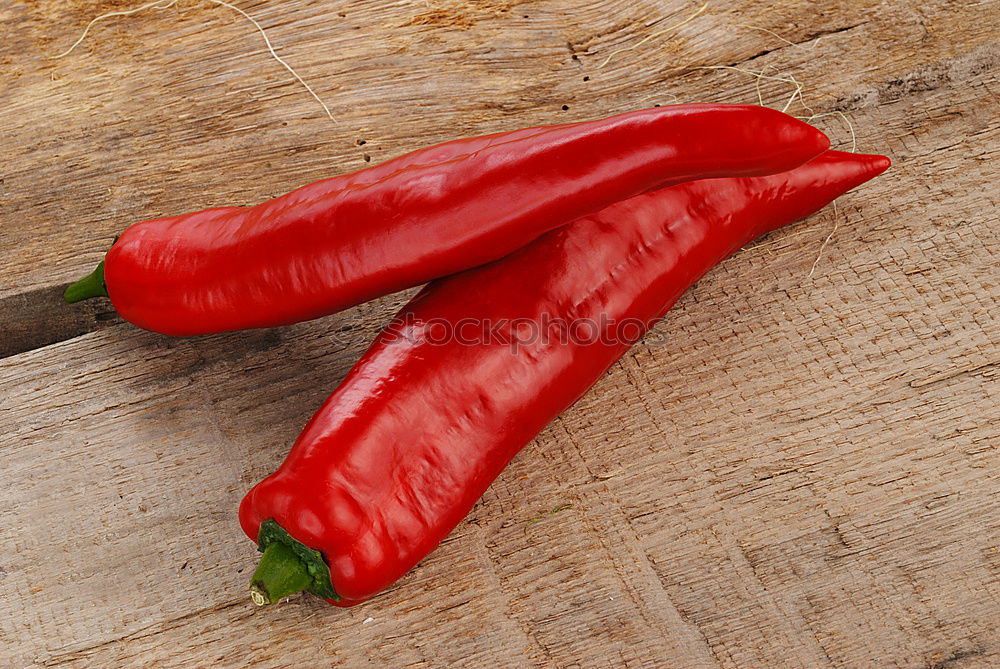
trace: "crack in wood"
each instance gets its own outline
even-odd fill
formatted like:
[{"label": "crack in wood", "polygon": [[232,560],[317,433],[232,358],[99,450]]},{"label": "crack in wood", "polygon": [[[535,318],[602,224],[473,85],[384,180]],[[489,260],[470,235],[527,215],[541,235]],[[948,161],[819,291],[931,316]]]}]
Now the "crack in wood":
[{"label": "crack in wood", "polygon": [[987,362],[982,364],[970,367],[966,367],[958,369],[954,369],[942,372],[923,379],[911,381],[909,384],[912,388],[920,388],[966,375],[974,375],[1000,365],[1000,362]]},{"label": "crack in wood", "polygon": [[927,669],[948,669],[954,667],[963,660],[980,656],[985,655],[986,651],[980,647],[968,649],[961,649],[954,651],[940,661],[933,664],[927,665]]},{"label": "crack in wood", "polygon": [[[240,599],[222,603],[201,609],[179,616],[145,626],[127,634],[92,645],[62,653],[58,650],[47,658],[36,658],[35,662],[43,666],[51,667],[58,666],[84,659],[98,652],[105,647],[119,643],[151,637],[171,631],[178,623],[207,614],[214,613],[237,607],[247,607],[250,598],[240,598]],[[250,610],[246,615],[253,615],[256,611]]]},{"label": "crack in wood", "polygon": [[1000,62],[1000,52],[994,44],[986,44],[957,58],[947,59],[919,66],[909,72],[886,80],[864,92],[839,98],[829,110],[844,112],[896,102],[913,94],[930,92],[950,85],[963,84],[991,72]]},{"label": "crack in wood", "polygon": [[748,64],[755,60],[770,54],[779,52],[793,47],[803,48],[806,43],[834,35],[846,32],[865,25],[869,22],[865,21],[842,27],[825,31],[819,31],[811,34],[798,41],[793,41],[772,48],[764,49],[747,58],[727,64],[727,67],[737,67]]}]

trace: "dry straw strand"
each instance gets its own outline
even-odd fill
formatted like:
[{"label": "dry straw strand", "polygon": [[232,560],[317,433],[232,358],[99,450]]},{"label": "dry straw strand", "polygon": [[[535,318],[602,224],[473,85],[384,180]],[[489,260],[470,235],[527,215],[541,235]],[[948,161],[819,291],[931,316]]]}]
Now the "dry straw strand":
[{"label": "dry straw strand", "polygon": [[818,114],[813,114],[809,117],[805,117],[801,119],[807,122],[811,122],[816,119],[832,116],[838,116],[843,120],[850,132],[852,145],[851,148],[851,152],[856,152],[857,148],[857,138],[853,125],[847,116],[841,110],[836,110],[836,111]]},{"label": "dry straw strand", "polygon": [[638,42],[614,51],[609,54],[606,58],[596,69],[602,69],[616,55],[636,48],[649,41],[679,28],[695,19],[707,9],[709,3],[705,2],[702,6],[695,11],[692,15],[676,24],[655,32],[647,36]]},{"label": "dry straw strand", "polygon": [[69,55],[78,46],[83,42],[88,35],[90,30],[96,23],[109,18],[123,16],[127,16],[153,8],[160,10],[164,10],[176,4],[177,0],[157,0],[136,8],[128,10],[122,10],[109,12],[98,16],[92,19],[87,25],[78,39],[65,51],[57,55],[49,57],[52,59],[59,59]]},{"label": "dry straw strand", "polygon": [[778,72],[774,75],[764,74],[770,68],[774,68],[773,64],[766,66],[759,71],[755,71],[735,66],[719,66],[694,66],[689,69],[726,70],[731,70],[750,75],[756,78],[755,88],[760,106],[764,106],[760,82],[764,80],[777,81],[793,85],[794,89],[781,111],[787,112],[796,99],[805,110],[809,112],[809,116],[799,118],[807,122],[826,117],[837,116],[846,124],[851,136],[851,152],[857,152],[857,136],[853,125],[848,117],[840,110],[824,113],[814,113],[812,108],[805,103],[803,96],[804,86],[790,73],[782,74]]},{"label": "dry straw strand", "polygon": [[766,28],[744,24],[736,24],[740,27],[748,29],[761,31],[769,34],[791,46],[805,50],[810,50],[814,48],[824,36],[817,37],[808,47],[802,45],[791,41],[777,33]]},{"label": "dry straw strand", "polygon": [[819,250],[816,258],[812,265],[812,266],[807,278],[812,278],[821,259],[825,249],[832,239],[839,227],[839,219],[836,199],[833,202],[833,208],[834,224],[828,236],[826,237]]},{"label": "dry straw strand", "polygon": [[764,251],[771,256],[771,247],[786,243],[789,239],[811,233],[811,229],[805,229],[783,234],[779,238],[772,241],[758,242],[740,249],[737,253],[739,254],[757,251]]},{"label": "dry straw strand", "polygon": [[260,33],[272,57],[280,63],[316,100],[320,104],[330,120],[335,121],[334,117],[328,107],[309,85],[290,65],[277,55],[266,32],[260,24],[242,9],[222,0],[206,0],[209,2],[226,7],[239,13],[252,23]]},{"label": "dry straw strand", "polygon": [[[773,65],[766,65],[759,72],[736,66],[718,65],[714,66],[694,66],[689,69],[718,70],[730,70],[756,77],[755,87],[759,104],[764,105],[760,82],[764,80],[786,83],[795,87],[782,109],[786,113],[797,98],[800,104],[810,115],[798,118],[807,122],[826,117],[837,116],[846,124],[851,136],[851,152],[857,152],[857,136],[853,125],[847,115],[839,110],[817,114],[806,103],[803,97],[804,86],[790,73],[782,73]],[[833,203],[833,227],[820,246],[807,277],[813,278],[825,251],[839,229],[840,219],[836,199]],[[766,32],[791,45],[802,49],[813,48],[818,40],[808,47],[797,44],[767,29],[751,26],[740,26]],[[793,233],[774,243],[760,244],[740,250],[742,252],[761,249],[770,254],[769,246],[784,241],[789,237],[803,233]],[[772,67],[775,71],[774,75],[765,74]]]},{"label": "dry straw strand", "polygon": [[790,72],[785,74],[796,88],[782,109],[782,112],[787,112],[790,107],[797,96],[800,103],[803,108],[812,113],[812,109],[806,105],[802,96],[803,86]]},{"label": "dry straw strand", "polygon": [[776,81],[791,84],[796,87],[795,88],[790,98],[781,111],[786,112],[797,97],[801,100],[801,94],[804,87],[792,75],[788,74],[784,76],[774,76],[764,74],[767,67],[758,72],[744,68],[735,66],[721,65],[714,66],[694,66],[689,69],[702,70],[728,70],[735,71],[756,77],[758,80],[756,89],[761,106],[764,106],[759,85],[760,80]]},{"label": "dry straw strand", "polygon": [[[761,81],[766,80],[777,81],[793,85],[794,89],[785,105],[781,110],[786,113],[797,98],[801,107],[808,112],[809,116],[799,118],[807,122],[831,116],[837,116],[846,124],[851,136],[851,152],[857,152],[857,136],[853,125],[848,117],[840,110],[817,114],[805,101],[803,95],[804,86],[790,73],[782,73],[773,65],[766,65],[758,72],[735,66],[720,66],[711,66],[694,67],[690,69],[712,69],[731,70],[751,75],[756,78],[755,88],[760,106],[764,106],[761,88]],[[740,27],[763,31],[792,46],[806,50],[814,48],[821,38],[817,38],[812,44],[807,47],[795,43],[768,29],[755,26],[740,24]],[[772,67],[775,71],[775,75],[768,75],[764,73]]]},{"label": "dry straw strand", "polygon": [[[291,74],[309,93],[321,106],[330,120],[337,122],[329,108],[308,83],[283,59],[278,55],[269,37],[264,29],[255,19],[242,9],[223,0],[204,0],[213,4],[225,7],[240,14],[250,22],[262,36],[266,47],[271,56]],[[98,22],[108,18],[131,15],[149,9],[163,10],[175,5],[178,0],[157,0],[133,9],[109,12],[96,17],[90,21],[77,41],[64,52],[51,58],[58,59],[69,55],[87,36],[92,26]]]}]

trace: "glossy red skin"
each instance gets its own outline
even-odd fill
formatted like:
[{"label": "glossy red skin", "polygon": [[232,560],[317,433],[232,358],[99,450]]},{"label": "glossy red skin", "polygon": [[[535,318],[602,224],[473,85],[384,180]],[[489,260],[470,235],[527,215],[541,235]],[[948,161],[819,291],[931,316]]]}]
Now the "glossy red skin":
[{"label": "glossy red skin", "polygon": [[240,520],[245,533],[255,540],[261,521],[272,518],[301,543],[321,551],[330,565],[333,587],[345,599],[337,605],[354,605],[392,584],[431,551],[455,527],[515,454],[579,397],[629,348],[630,342],[565,343],[525,344],[514,353],[503,343],[473,345],[431,343],[427,339],[440,336],[425,325],[437,319],[456,324],[468,318],[540,321],[543,314],[566,319],[636,319],[648,329],[707,270],[758,236],[816,212],[838,196],[887,169],[887,158],[829,151],[791,172],[768,177],[695,181],[632,198],[552,232],[506,258],[429,284],[399,314],[396,325],[385,330],[308,424],[279,470],[254,487],[241,503]]},{"label": "glossy red skin", "polygon": [[608,205],[667,183],[711,176],[767,174],[789,169],[828,147],[828,139],[817,130],[780,112],[757,106],[681,105],[632,112],[597,121],[538,128],[455,141],[423,149],[365,170],[320,181],[251,208],[228,207],[138,223],[129,227],[107,253],[104,270],[105,286],[116,309],[127,320],[146,329],[177,336],[281,325],[307,320],[500,258],[548,231]]}]

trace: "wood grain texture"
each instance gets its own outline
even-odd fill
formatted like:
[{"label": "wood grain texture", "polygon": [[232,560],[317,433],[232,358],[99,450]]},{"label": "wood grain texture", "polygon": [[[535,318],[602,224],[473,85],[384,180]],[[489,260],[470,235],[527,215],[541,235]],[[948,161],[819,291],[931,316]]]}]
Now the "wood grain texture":
[{"label": "wood grain texture", "polygon": [[[1000,147],[999,16],[991,2],[717,2],[683,28],[602,60],[692,13],[695,5],[667,0],[348,2],[249,0],[238,4],[262,23],[281,53],[332,107],[336,124],[265,52],[251,25],[224,8],[186,0],[173,8],[100,24],[71,57],[51,61],[95,14],[136,5],[118,0],[0,1],[0,131],[6,158],[0,172],[0,500],[0,667],[482,666],[487,667],[987,667],[1000,665],[1000,235],[996,181]],[[406,295],[388,297],[336,316],[280,329],[173,341],[108,319],[107,303],[59,313],[54,306],[62,284],[90,270],[118,230],[135,220],[222,204],[254,202],[307,182],[453,137],[604,115],[670,101],[756,102],[756,80],[733,70],[677,69],[720,65],[794,75],[813,114],[847,113],[861,149],[891,155],[893,170],[819,214],[742,251],[700,282],[650,335],[515,460],[446,542],[398,585],[355,610],[338,610],[307,596],[258,611],[244,593],[257,554],[238,528],[235,508],[247,488],[276,467],[303,424]],[[848,129],[836,115],[816,119],[841,148],[851,146]],[[767,79],[759,87],[765,103],[782,108],[792,89]]]}]

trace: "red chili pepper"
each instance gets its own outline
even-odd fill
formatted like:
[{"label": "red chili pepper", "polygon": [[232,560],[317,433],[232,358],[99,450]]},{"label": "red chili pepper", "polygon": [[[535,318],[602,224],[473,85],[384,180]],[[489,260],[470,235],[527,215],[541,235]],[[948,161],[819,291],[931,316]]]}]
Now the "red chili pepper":
[{"label": "red chili pepper", "polygon": [[[306,427],[280,468],[249,491],[239,508],[242,528],[265,551],[251,588],[257,603],[272,602],[293,591],[309,589],[342,606],[354,605],[389,586],[429,553],[459,522],[514,455],[591,386],[706,271],[756,237],[815,212],[841,194],[886,170],[888,158],[830,151],[789,172],[766,177],[699,180],[637,196],[554,231],[503,260],[430,283],[399,314],[393,326],[386,328]],[[442,326],[466,338],[476,333],[469,323],[501,324],[493,341],[473,344],[445,337]],[[588,324],[602,324],[597,341],[573,329]],[[537,327],[529,341],[524,325]]]},{"label": "red chili pepper", "polygon": [[178,336],[282,325],[313,318],[502,257],[552,229],[618,201],[671,182],[714,176],[768,174],[792,168],[828,147],[828,139],[817,130],[780,112],[757,106],[679,105],[628,113],[598,121],[530,129],[446,143],[414,152],[363,171],[320,181],[254,207],[227,207],[137,223],[120,235],[95,273],[66,289],[67,302],[106,294],[124,318],[145,329]]}]

